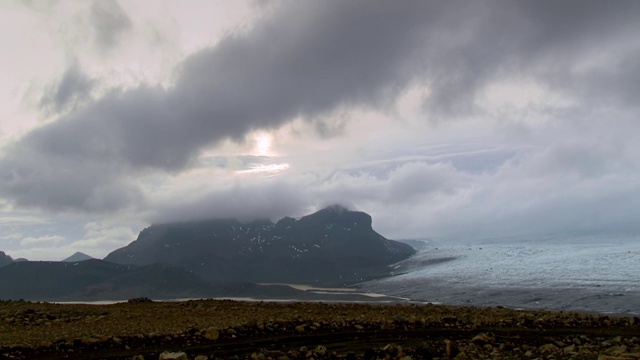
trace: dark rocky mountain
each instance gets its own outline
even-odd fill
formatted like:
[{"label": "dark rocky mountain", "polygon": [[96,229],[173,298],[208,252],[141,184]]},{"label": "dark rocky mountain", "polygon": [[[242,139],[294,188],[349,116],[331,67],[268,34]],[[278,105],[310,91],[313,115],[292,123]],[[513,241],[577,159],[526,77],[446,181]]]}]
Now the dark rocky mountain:
[{"label": "dark rocky mountain", "polygon": [[244,224],[236,220],[212,220],[156,225],[145,228],[134,242],[109,254],[104,260],[125,265],[147,265],[160,262],[183,267],[208,280],[321,284],[349,284],[389,274],[389,265],[411,256],[415,251],[411,246],[387,239],[373,230],[371,216],[362,212],[350,211],[340,206],[332,206],[298,219],[286,217],[275,223],[265,220]]},{"label": "dark rocky mountain", "polygon": [[2,251],[0,251],[0,267],[2,267],[11,264],[13,261],[14,260],[10,257],[12,256],[7,255]]},{"label": "dark rocky mountain", "polygon": [[72,255],[62,260],[62,262],[76,262],[94,259],[94,258],[84,253],[80,252],[77,252]]}]

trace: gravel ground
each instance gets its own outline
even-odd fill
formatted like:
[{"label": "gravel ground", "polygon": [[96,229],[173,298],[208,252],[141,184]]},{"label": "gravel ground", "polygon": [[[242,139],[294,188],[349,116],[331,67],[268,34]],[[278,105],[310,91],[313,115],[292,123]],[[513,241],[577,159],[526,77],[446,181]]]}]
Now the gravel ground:
[{"label": "gravel ground", "polygon": [[348,359],[429,359],[438,358],[474,359],[478,358],[527,359],[640,359],[640,320],[636,317],[620,317],[583,313],[514,310],[501,307],[485,308],[406,304],[393,305],[352,303],[334,304],[303,302],[289,303],[245,302],[222,300],[203,300],[179,302],[149,302],[141,300],[111,305],[82,305],[35,303],[16,301],[0,302],[0,358],[96,358],[129,359],[139,356],[149,359],[159,359],[163,351],[184,352],[189,359],[233,358],[258,360],[277,359],[343,358]]}]

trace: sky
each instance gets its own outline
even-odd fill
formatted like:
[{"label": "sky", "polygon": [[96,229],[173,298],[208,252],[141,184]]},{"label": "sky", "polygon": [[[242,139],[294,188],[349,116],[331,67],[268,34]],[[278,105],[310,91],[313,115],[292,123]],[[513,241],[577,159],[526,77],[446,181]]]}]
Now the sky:
[{"label": "sky", "polygon": [[254,219],[304,215],[334,203],[372,214],[374,229],[389,238],[469,239],[547,234],[587,234],[640,233],[640,2],[633,0],[606,1],[574,0],[473,1],[255,0],[223,1],[159,0],[28,1],[0,0],[0,192],[0,249],[13,257],[34,260],[59,260],[79,250],[98,258],[134,240],[141,229],[156,223],[215,218]]}]

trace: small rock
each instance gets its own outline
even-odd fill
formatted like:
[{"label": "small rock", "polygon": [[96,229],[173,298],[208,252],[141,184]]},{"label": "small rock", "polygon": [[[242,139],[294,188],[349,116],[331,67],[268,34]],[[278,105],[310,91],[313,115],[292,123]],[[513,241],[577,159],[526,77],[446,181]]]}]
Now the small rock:
[{"label": "small rock", "polygon": [[576,353],[576,347],[575,345],[571,345],[563,348],[563,352],[567,354],[571,354]]},{"label": "small rock", "polygon": [[207,360],[209,359],[208,356],[204,355],[199,355],[195,357],[194,360]]},{"label": "small rock", "polygon": [[159,359],[160,360],[188,360],[186,353],[182,352],[164,352],[160,354]]},{"label": "small rock", "polygon": [[215,341],[218,340],[218,339],[220,335],[218,330],[213,328],[208,328],[210,329],[207,329],[204,335],[205,338],[209,340]]},{"label": "small rock", "polygon": [[538,350],[542,353],[552,353],[559,352],[559,348],[553,344],[547,344],[540,346]]},{"label": "small rock", "polygon": [[621,336],[618,336],[614,337],[611,341],[615,342],[613,343],[618,343],[618,344],[622,342],[622,340]]},{"label": "small rock", "polygon": [[604,354],[609,355],[615,355],[615,356],[627,353],[628,348],[626,346],[622,345],[618,346],[613,346],[605,350]]},{"label": "small rock", "polygon": [[364,328],[364,327],[358,324],[357,323],[354,327],[358,330],[363,330]]},{"label": "small rock", "polygon": [[480,345],[489,344],[494,342],[495,338],[492,336],[486,333],[480,333],[472,338],[471,342]]},{"label": "small rock", "polygon": [[313,353],[317,355],[324,356],[327,354],[327,348],[323,346],[319,345],[321,346],[317,346],[313,351]]},{"label": "small rock", "polygon": [[300,333],[305,332],[305,329],[306,325],[299,325],[295,327],[295,330]]},{"label": "small rock", "polygon": [[453,359],[456,360],[472,360],[472,357],[468,355],[468,354],[463,351],[462,351]]}]

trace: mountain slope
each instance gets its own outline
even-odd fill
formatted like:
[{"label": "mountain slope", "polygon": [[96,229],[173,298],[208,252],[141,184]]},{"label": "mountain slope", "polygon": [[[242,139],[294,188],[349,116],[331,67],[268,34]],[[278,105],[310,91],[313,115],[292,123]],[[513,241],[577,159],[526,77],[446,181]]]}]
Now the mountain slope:
[{"label": "mountain slope", "polygon": [[2,267],[11,264],[13,261],[14,260],[10,257],[12,256],[7,255],[2,251],[0,251],[0,267]]},{"label": "mountain slope", "polygon": [[416,251],[408,245],[386,239],[371,228],[372,220],[370,216],[362,212],[349,211],[339,206],[332,206],[298,219],[284,218],[275,224],[269,221],[258,221],[244,225],[236,220],[214,220],[158,225],[154,225],[142,231],[136,241],[109,254],[105,260],[121,264],[149,265],[158,261],[183,267],[209,280],[265,282],[287,282],[325,284],[348,284],[388,274],[388,265],[411,256]]},{"label": "mountain slope", "polygon": [[238,291],[245,284],[213,284],[205,281],[184,269],[163,264],[155,264],[144,266],[121,265],[95,259],[78,262],[66,262],[38,261],[14,263],[0,269],[0,299],[57,300],[57,301],[70,300],[79,301],[128,299],[134,297],[167,298],[221,296]]},{"label": "mountain slope", "polygon": [[374,299],[354,293],[332,294],[325,294],[321,292],[301,290],[282,285],[256,284],[245,282],[217,282],[205,281],[190,272],[178,267],[157,263],[145,266],[121,265],[94,259],[74,263],[34,261],[30,262],[15,262],[0,269],[0,300],[13,299],[23,299],[33,301],[77,301],[122,300],[144,297],[155,299],[170,299],[228,297],[249,297],[259,299],[338,300],[352,301],[391,300],[388,298],[378,298]]}]

